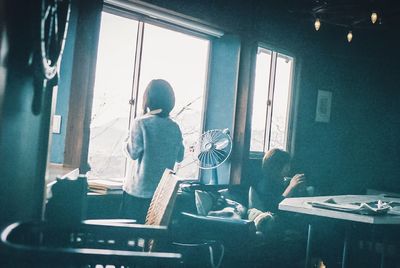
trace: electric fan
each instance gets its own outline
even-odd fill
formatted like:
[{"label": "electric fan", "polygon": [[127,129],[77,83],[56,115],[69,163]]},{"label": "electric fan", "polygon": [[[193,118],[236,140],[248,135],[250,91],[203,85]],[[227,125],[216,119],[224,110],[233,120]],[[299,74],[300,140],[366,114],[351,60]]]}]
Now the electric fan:
[{"label": "electric fan", "polygon": [[232,141],[228,129],[214,129],[206,132],[202,134],[197,142],[194,146],[194,159],[198,166],[202,169],[208,170],[212,170],[212,176],[210,180],[210,184],[218,184],[217,167],[226,161],[230,154],[232,149]]}]

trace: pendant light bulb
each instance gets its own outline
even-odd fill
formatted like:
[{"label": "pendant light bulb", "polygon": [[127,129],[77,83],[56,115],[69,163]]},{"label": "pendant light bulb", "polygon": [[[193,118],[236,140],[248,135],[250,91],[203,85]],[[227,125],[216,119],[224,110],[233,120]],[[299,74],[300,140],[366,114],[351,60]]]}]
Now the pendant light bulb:
[{"label": "pendant light bulb", "polygon": [[314,26],[315,26],[315,30],[318,31],[320,29],[321,23],[318,17],[315,21]]},{"label": "pendant light bulb", "polygon": [[353,37],[352,31],[349,31],[347,35],[347,39],[349,43],[352,41]]},{"label": "pendant light bulb", "polygon": [[378,18],[378,16],[376,12],[372,12],[371,17],[371,21],[374,25],[375,24]]}]

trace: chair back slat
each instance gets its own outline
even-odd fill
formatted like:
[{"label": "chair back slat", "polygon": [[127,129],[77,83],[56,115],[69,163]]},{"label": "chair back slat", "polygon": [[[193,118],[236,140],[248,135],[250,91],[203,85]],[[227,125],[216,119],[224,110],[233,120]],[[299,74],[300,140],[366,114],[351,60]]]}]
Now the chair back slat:
[{"label": "chair back slat", "polygon": [[149,207],[146,218],[145,225],[151,225],[168,226],[170,222],[174,207],[176,199],[179,186],[179,181],[178,177],[174,174],[172,170],[166,169],[164,172],[162,177],[154,194]]}]

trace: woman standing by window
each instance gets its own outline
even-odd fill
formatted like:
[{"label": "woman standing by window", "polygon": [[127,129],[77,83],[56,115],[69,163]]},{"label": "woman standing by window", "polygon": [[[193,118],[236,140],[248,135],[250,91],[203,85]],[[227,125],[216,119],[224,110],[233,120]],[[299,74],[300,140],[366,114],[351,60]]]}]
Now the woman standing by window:
[{"label": "woman standing by window", "polygon": [[135,119],[132,125],[127,146],[127,150],[131,158],[136,161],[132,173],[126,176],[123,187],[124,192],[121,210],[122,217],[136,219],[138,223],[143,223],[153,195],[163,173],[166,168],[173,169],[176,162],[182,162],[184,154],[184,149],[182,141],[182,133],[177,123],[172,120],[169,115],[175,104],[175,97],[174,92],[170,84],[164,80],[159,79],[151,81],[144,92],[143,101],[143,111],[144,115]]}]

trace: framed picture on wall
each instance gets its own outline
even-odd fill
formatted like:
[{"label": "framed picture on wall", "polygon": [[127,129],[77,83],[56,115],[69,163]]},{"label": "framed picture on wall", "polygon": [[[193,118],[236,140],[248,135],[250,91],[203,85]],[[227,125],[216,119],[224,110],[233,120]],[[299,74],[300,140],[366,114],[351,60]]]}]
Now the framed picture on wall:
[{"label": "framed picture on wall", "polygon": [[315,121],[318,122],[328,123],[330,120],[331,111],[332,93],[331,91],[319,90],[318,91],[317,99],[316,112]]}]

